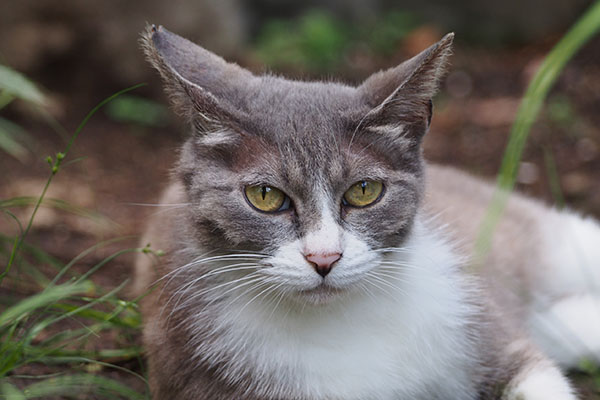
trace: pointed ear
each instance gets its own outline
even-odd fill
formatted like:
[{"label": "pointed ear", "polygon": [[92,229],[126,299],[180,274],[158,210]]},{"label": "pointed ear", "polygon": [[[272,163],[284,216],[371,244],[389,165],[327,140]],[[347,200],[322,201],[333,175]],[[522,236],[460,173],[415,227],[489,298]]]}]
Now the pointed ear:
[{"label": "pointed ear", "polygon": [[396,128],[391,130],[398,132],[398,127],[402,127],[402,136],[419,139],[425,134],[431,120],[432,108],[431,100],[437,91],[441,79],[444,75],[451,53],[454,34],[450,33],[438,42],[414,57],[393,68],[373,74],[358,88],[362,101],[372,108],[363,119],[360,124],[361,129],[372,128],[380,132],[387,126]]},{"label": "pointed ear", "polygon": [[255,79],[253,74],[235,64],[228,63],[220,57],[185,39],[161,27],[152,26],[148,26],[141,39],[142,46],[147,58],[154,68],[158,70],[163,79],[167,91],[177,112],[188,119],[201,132],[212,130],[229,123],[235,123],[239,116],[243,115],[243,107],[245,99],[244,91]]}]

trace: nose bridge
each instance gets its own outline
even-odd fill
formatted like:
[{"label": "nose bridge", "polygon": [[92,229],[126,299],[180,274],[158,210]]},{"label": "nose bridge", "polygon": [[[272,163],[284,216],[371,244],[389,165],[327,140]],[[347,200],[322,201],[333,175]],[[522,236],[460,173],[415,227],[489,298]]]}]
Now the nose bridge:
[{"label": "nose bridge", "polygon": [[308,232],[303,239],[304,254],[328,254],[341,253],[341,228],[335,219],[331,210],[329,201],[322,199],[319,206],[320,216],[318,220],[313,222],[316,226],[312,229],[308,228]]}]

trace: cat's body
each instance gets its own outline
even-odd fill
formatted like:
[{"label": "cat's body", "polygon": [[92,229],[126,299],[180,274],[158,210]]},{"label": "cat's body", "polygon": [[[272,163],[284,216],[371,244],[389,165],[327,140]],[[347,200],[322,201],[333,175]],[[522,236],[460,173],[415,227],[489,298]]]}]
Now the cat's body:
[{"label": "cat's body", "polygon": [[[467,270],[474,241],[493,187],[454,170],[421,164],[420,142],[431,117],[430,99],[448,54],[451,36],[398,68],[375,75],[357,89],[337,84],[291,82],[275,77],[257,77],[160,28],[147,34],[146,46],[150,59],[166,79],[179,111],[188,117],[197,131],[185,145],[171,185],[160,202],[174,207],[155,216],[143,241],[168,253],[156,266],[147,256],[138,259],[136,285],[139,292],[158,282],[142,304],[154,399],[341,399],[575,399],[566,379],[530,338],[533,333],[541,346],[547,345],[564,364],[600,348],[593,335],[584,348],[557,348],[556,337],[537,327],[534,307],[543,313],[559,302],[568,302],[558,314],[568,320],[574,308],[584,303],[591,308],[595,300],[578,297],[587,290],[585,279],[577,280],[572,270],[579,264],[598,276],[600,230],[596,223],[553,211],[517,195],[510,202],[487,257],[477,273]],[[278,209],[262,212],[247,189],[256,187],[285,192]],[[359,199],[373,186],[381,192],[364,207],[347,204],[354,198],[348,195],[356,182],[363,184]],[[583,232],[583,262],[574,262],[564,239]]]}]

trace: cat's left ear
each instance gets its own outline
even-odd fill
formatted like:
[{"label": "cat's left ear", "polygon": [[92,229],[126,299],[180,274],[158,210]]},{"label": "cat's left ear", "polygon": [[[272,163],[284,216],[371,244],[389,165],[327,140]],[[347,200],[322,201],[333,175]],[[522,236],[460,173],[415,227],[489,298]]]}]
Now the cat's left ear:
[{"label": "cat's left ear", "polygon": [[258,81],[251,72],[225,60],[218,56],[162,27],[163,26],[148,26],[142,37],[141,43],[148,59],[161,75],[176,112],[190,121],[199,135],[210,134],[222,126],[234,125],[245,117],[244,110],[248,96],[247,90]]},{"label": "cat's left ear", "polygon": [[414,57],[393,68],[373,74],[358,89],[362,101],[372,108],[362,120],[360,128],[375,128],[389,126],[403,126],[403,137],[409,136],[418,140],[425,134],[431,121],[432,109],[431,99],[437,91],[441,80],[445,73],[451,51],[454,34],[450,33],[438,42]]}]

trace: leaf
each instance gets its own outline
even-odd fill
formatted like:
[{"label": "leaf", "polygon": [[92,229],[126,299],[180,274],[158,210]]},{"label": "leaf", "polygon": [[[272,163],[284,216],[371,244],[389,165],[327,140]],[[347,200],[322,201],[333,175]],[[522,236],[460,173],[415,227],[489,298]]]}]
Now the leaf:
[{"label": "leaf", "polygon": [[22,138],[26,136],[26,134],[22,128],[3,118],[0,118],[0,148],[23,163],[26,160],[29,154],[27,148],[14,138],[19,136]]},{"label": "leaf", "polygon": [[0,91],[7,93],[17,98],[42,106],[46,105],[47,100],[43,93],[36,87],[37,86],[22,74],[4,65],[0,65]]}]

